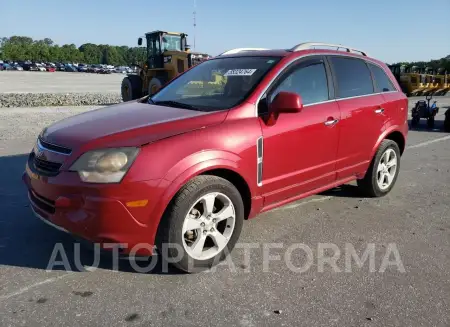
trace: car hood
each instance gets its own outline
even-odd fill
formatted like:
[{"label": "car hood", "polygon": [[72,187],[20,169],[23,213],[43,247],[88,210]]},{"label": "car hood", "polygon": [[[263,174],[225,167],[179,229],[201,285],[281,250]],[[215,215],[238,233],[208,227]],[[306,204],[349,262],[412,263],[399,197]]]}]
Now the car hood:
[{"label": "car hood", "polygon": [[46,142],[75,149],[89,145],[93,147],[98,146],[138,146],[165,138],[220,123],[226,118],[226,111],[212,112],[206,112],[154,105],[132,101],[90,111],[61,120],[48,127],[42,132],[40,137]]}]

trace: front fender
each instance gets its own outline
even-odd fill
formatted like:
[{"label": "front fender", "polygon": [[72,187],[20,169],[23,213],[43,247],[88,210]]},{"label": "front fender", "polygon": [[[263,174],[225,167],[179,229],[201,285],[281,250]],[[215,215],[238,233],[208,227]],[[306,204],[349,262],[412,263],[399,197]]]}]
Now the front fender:
[{"label": "front fender", "polygon": [[[228,156],[229,158],[217,158],[204,160],[188,167],[186,163],[190,162],[189,157],[183,160],[173,167],[162,181],[160,186],[166,189],[158,201],[154,209],[152,211],[150,216],[155,218],[149,220],[149,230],[154,231],[154,235],[149,235],[153,242],[154,241],[159,224],[168,205],[179,190],[192,178],[210,170],[217,169],[228,169],[240,175],[246,182],[249,186],[251,195],[253,197],[252,183],[251,178],[244,173],[239,161],[235,160],[230,160],[230,158],[239,158],[239,157],[231,153],[222,153],[222,156]],[[221,151],[208,151],[209,153],[198,153],[206,156],[205,159]],[[194,157],[197,155],[195,154],[190,157]],[[252,182],[255,183],[256,179]]]},{"label": "front fender", "polygon": [[214,164],[221,163],[227,166],[231,169],[238,169],[238,162],[242,161],[239,156],[231,152],[216,150],[208,150],[204,151],[200,151],[192,154],[184,158],[171,167],[163,178],[169,181],[173,181],[182,174],[186,171],[191,169],[195,167],[201,167],[202,164],[208,167],[214,167]]}]

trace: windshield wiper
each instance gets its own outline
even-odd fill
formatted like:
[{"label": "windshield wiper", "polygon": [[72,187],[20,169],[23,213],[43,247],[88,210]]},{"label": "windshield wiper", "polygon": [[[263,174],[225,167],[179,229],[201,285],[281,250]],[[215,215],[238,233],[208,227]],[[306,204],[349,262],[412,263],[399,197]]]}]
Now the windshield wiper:
[{"label": "windshield wiper", "polygon": [[166,101],[153,101],[153,104],[158,105],[173,107],[178,108],[194,110],[200,110],[200,109],[194,106],[184,103],[183,103],[176,101],[168,100]]}]

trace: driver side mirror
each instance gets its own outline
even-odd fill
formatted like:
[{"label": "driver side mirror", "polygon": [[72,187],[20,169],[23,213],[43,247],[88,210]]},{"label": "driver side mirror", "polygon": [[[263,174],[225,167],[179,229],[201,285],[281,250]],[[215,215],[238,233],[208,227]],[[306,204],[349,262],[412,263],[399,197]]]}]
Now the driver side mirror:
[{"label": "driver side mirror", "polygon": [[138,45],[141,46],[143,41],[141,37],[139,37],[138,40]]},{"label": "driver side mirror", "polygon": [[285,113],[295,113],[299,112],[303,109],[303,105],[302,101],[301,96],[296,93],[282,91],[277,94],[273,100],[269,105],[269,111],[276,114]]}]

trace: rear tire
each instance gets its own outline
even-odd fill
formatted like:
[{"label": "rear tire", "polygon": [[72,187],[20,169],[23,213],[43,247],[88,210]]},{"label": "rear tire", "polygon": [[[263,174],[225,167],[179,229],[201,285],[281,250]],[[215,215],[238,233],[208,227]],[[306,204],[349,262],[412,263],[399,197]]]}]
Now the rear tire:
[{"label": "rear tire", "polygon": [[434,127],[435,120],[434,116],[432,116],[428,118],[427,121],[427,127],[431,129]]},{"label": "rear tire", "polygon": [[142,94],[142,83],[141,78],[137,75],[129,75],[122,80],[121,89],[122,100],[125,102],[134,100],[140,98]]},{"label": "rear tire", "polygon": [[358,186],[363,194],[369,197],[381,197],[389,193],[395,184],[399,173],[400,165],[400,150],[398,144],[391,140],[384,140],[380,145],[368,169],[364,178],[357,181]]},{"label": "rear tire", "polygon": [[446,132],[450,132],[450,109],[448,109],[445,114],[444,127],[444,131]]},{"label": "rear tire", "polygon": [[418,125],[420,121],[420,118],[416,117],[412,117],[411,124],[412,128],[413,127],[419,126]]},{"label": "rear tire", "polygon": [[202,175],[193,178],[180,189],[167,208],[158,231],[157,246],[163,257],[179,269],[190,273],[204,271],[216,265],[226,257],[234,247],[240,235],[244,219],[244,206],[240,193],[232,183],[220,177],[207,175]]}]

